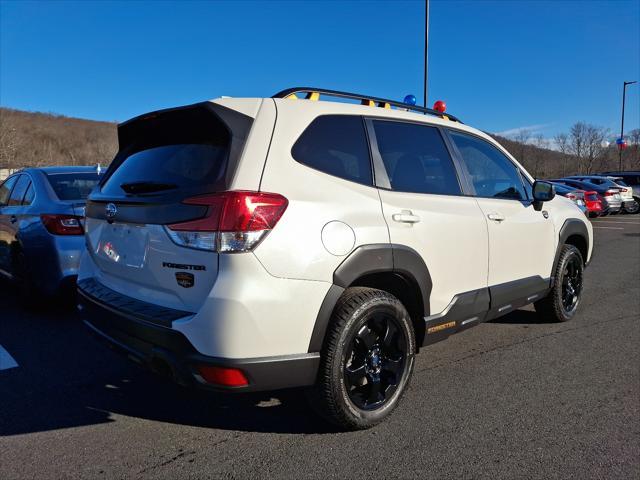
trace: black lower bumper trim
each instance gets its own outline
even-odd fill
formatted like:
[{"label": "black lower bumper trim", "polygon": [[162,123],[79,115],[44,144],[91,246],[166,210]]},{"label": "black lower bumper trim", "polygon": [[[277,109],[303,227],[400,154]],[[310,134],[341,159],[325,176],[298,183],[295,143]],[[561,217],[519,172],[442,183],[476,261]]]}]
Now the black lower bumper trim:
[{"label": "black lower bumper trim", "polygon": [[[111,309],[79,291],[80,309],[84,322],[92,333],[115,350],[125,355],[137,363],[157,373],[170,377],[179,384],[218,391],[236,391],[241,392],[273,390],[311,385],[315,382],[320,360],[319,353],[240,359],[233,359],[213,357],[200,354],[183,334],[175,330],[117,314]],[[242,369],[250,384],[243,387],[229,387],[207,384],[196,374],[198,365],[218,366]]]}]

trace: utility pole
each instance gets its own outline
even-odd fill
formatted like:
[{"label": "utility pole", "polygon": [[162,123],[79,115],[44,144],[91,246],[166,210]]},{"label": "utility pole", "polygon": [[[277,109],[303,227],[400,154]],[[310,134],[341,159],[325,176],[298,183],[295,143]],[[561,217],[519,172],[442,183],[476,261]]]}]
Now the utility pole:
[{"label": "utility pole", "polygon": [[626,88],[627,86],[638,82],[636,81],[632,81],[628,82],[624,81],[623,84],[622,110],[621,127],[621,132],[619,142],[616,142],[618,146],[619,150],[619,171],[622,171],[622,151],[624,148],[624,122],[625,106]]},{"label": "utility pole", "polygon": [[429,0],[425,0],[425,23],[424,46],[424,74],[423,97],[423,104],[424,108],[427,108],[427,89],[428,67],[428,43],[429,21]]}]

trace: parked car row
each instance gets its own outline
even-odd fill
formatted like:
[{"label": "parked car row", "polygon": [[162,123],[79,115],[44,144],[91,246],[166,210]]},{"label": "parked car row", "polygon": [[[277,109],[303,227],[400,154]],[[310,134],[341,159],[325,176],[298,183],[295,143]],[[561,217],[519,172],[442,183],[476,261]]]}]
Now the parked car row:
[{"label": "parked car row", "polygon": [[26,298],[31,297],[36,292],[52,297],[69,292],[75,291],[75,281],[81,254],[85,248],[84,227],[85,204],[87,197],[99,180],[99,168],[85,167],[47,167],[25,169],[10,176],[0,187],[0,277],[7,277],[16,283],[20,295]]},{"label": "parked car row", "polygon": [[[622,213],[634,214],[640,212],[640,186],[638,182],[640,175],[629,172],[623,172],[625,176],[617,174],[579,175],[550,180],[555,186],[558,193],[570,199],[590,217],[594,217]],[[625,183],[625,178],[635,186],[635,194],[633,187]]]}]

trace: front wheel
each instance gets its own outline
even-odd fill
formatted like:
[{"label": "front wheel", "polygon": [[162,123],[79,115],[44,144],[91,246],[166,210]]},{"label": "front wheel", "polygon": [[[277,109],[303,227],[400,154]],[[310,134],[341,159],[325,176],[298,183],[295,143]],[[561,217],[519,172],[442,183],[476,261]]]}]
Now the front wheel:
[{"label": "front wheel", "polygon": [[575,246],[565,244],[562,248],[558,264],[554,273],[555,275],[554,285],[548,296],[535,303],[535,310],[546,320],[564,322],[569,320],[575,316],[581,298],[583,287],[584,262],[580,252]]},{"label": "front wheel", "polygon": [[344,429],[355,430],[370,428],[390,415],[397,405],[409,382],[413,368],[416,347],[412,323],[406,309],[396,297],[387,292],[370,288],[355,287],[347,289],[339,301],[333,314],[323,349],[317,384],[309,392],[309,399],[313,408],[325,418]]}]

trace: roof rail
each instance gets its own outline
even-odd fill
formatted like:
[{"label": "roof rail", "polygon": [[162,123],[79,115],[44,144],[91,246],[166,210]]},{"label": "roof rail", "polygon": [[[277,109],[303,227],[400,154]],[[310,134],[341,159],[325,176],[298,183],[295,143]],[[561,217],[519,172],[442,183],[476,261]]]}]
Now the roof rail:
[{"label": "roof rail", "polygon": [[354,93],[310,87],[294,87],[277,92],[272,98],[298,98],[296,94],[305,93],[305,98],[311,100],[318,100],[321,94],[333,97],[354,99],[360,101],[362,105],[377,106],[383,108],[389,108],[393,106],[397,108],[428,114],[457,122],[462,123],[458,118],[447,113],[442,113],[432,109],[408,104],[394,100],[375,97]]}]

